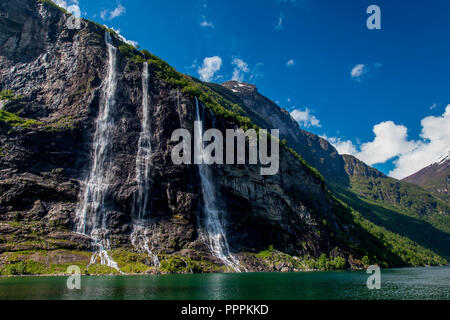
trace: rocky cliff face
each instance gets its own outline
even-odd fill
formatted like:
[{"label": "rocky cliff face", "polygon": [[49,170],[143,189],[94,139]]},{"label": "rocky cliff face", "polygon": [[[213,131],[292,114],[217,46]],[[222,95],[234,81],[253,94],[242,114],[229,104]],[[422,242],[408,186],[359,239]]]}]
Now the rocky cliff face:
[{"label": "rocky cliff face", "polygon": [[349,155],[342,155],[345,163],[345,170],[349,177],[366,178],[364,179],[371,178],[389,178],[385,174],[367,165],[353,156]]}]

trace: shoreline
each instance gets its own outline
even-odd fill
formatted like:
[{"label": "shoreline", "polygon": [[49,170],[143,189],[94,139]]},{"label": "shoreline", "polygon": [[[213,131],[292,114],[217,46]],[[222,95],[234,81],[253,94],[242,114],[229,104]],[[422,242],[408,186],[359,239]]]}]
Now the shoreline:
[{"label": "shoreline", "polygon": [[[121,277],[134,276],[155,276],[174,275],[215,274],[269,274],[274,273],[281,274],[285,274],[304,273],[309,272],[313,273],[328,272],[351,272],[362,271],[366,269],[356,269],[334,270],[330,270],[308,269],[309,270],[294,271],[282,272],[278,271],[268,272],[213,272],[191,273],[156,273],[152,274],[138,273],[98,274],[82,274],[81,277],[110,277],[117,276]],[[74,274],[28,274],[26,275],[0,275],[0,279],[7,278],[19,278],[42,277],[68,277]],[[417,269],[422,268],[433,268],[450,267],[450,263],[449,265],[431,266],[413,266],[390,268],[382,268],[382,270],[408,269],[411,268]]]}]

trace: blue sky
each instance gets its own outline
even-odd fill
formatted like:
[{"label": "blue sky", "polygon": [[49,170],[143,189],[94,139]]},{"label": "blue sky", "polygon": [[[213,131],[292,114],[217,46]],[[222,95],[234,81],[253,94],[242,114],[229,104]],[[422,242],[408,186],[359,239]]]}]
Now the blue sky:
[{"label": "blue sky", "polygon": [[[342,152],[355,154],[359,158],[394,177],[401,178],[433,162],[450,149],[450,106],[446,114],[446,107],[450,102],[450,1],[390,1],[278,0],[121,0],[59,0],[60,3],[79,5],[82,15],[119,30],[124,37],[138,42],[139,46],[161,57],[181,72],[198,77],[205,58],[210,58],[202,75],[212,82],[221,82],[235,78],[255,84],[260,92],[291,112],[300,122],[301,127],[327,138]],[[369,30],[366,26],[367,6],[377,4],[381,10],[381,30]]]}]

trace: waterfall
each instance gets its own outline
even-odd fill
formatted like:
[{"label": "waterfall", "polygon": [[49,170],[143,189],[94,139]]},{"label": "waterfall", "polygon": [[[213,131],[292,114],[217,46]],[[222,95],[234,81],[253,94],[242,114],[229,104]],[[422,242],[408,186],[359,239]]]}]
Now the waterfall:
[{"label": "waterfall", "polygon": [[[204,214],[203,225],[205,233],[201,232],[202,236],[210,249],[213,255],[221,260],[227,268],[240,272],[240,267],[239,262],[230,252],[223,225],[223,218],[224,212],[218,200],[219,195],[218,194],[213,180],[211,167],[206,164],[198,164],[203,200],[203,212]],[[194,133],[196,148],[198,150],[202,150],[203,142],[203,132],[202,117],[200,117],[200,110],[198,99],[196,98],[195,120],[194,127]]]},{"label": "waterfall", "polygon": [[142,89],[143,93],[142,102],[142,114],[143,112],[141,127],[142,127],[138,142],[138,150],[136,158],[136,181],[138,185],[138,194],[135,203],[135,212],[137,209],[137,217],[139,221],[143,219],[148,206],[148,201],[150,186],[149,174],[151,163],[151,139],[149,115],[148,83],[149,74],[148,73],[148,65],[146,61],[143,66],[142,83]]},{"label": "waterfall", "polygon": [[151,133],[150,128],[148,86],[149,75],[147,62],[145,62],[143,67],[142,80],[142,116],[141,131],[138,142],[138,149],[136,157],[136,181],[138,186],[138,190],[134,205],[134,210],[137,220],[133,224],[133,231],[131,235],[131,243],[138,251],[147,253],[150,257],[154,266],[158,267],[160,263],[156,255],[154,255],[149,247],[149,243],[147,235],[148,229],[145,223],[146,214],[149,204],[150,182],[150,173],[152,149],[151,146]]},{"label": "waterfall", "polygon": [[102,265],[106,265],[120,271],[115,261],[106,252],[110,249],[109,232],[107,225],[107,211],[105,207],[105,201],[109,187],[110,181],[110,167],[109,167],[112,136],[115,128],[114,117],[116,103],[115,98],[117,81],[116,72],[116,53],[117,49],[113,46],[110,34],[106,30],[105,35],[105,42],[107,46],[108,54],[108,66],[106,82],[103,91],[103,99],[99,109],[93,141],[93,155],[90,172],[85,187],[81,205],[77,213],[77,222],[76,231],[89,236],[94,240],[98,250],[93,254],[90,265],[94,263],[99,256]]},{"label": "waterfall", "polygon": [[151,260],[153,265],[158,268],[160,266],[160,262],[157,256],[151,251],[154,249],[149,247],[149,242],[147,234],[149,228],[145,226],[145,224],[139,222],[133,226],[133,231],[130,238],[131,239],[131,243],[135,248],[139,252],[145,253],[149,256]]},{"label": "waterfall", "polygon": [[180,108],[180,91],[178,87],[177,90],[177,110],[180,126],[180,128],[182,128],[184,127],[183,123],[184,123],[182,114],[182,110]]}]

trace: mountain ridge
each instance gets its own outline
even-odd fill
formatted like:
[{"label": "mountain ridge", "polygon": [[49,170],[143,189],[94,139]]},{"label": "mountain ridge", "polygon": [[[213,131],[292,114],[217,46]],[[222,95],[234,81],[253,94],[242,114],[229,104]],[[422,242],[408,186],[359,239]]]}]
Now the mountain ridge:
[{"label": "mountain ridge", "polygon": [[[222,84],[225,87],[233,91],[233,93],[240,97],[245,105],[264,118],[271,128],[278,128],[280,131],[280,138],[285,139],[290,146],[295,150],[309,163],[314,167],[328,180],[344,184],[348,183],[348,179],[345,173],[344,164],[336,149],[327,141],[319,136],[300,128],[299,125],[286,110],[281,108],[268,98],[263,96],[257,91],[256,86],[238,85],[241,83],[234,81],[229,81]],[[251,87],[251,90],[246,89]]]},{"label": "mountain ridge", "polygon": [[416,184],[422,187],[426,190],[441,198],[446,201],[450,201],[449,189],[450,179],[450,150],[446,156],[441,157],[438,161],[426,167],[407,177],[402,179],[403,181]]}]

